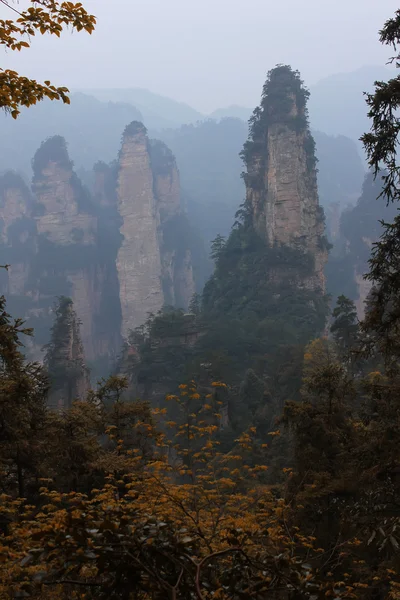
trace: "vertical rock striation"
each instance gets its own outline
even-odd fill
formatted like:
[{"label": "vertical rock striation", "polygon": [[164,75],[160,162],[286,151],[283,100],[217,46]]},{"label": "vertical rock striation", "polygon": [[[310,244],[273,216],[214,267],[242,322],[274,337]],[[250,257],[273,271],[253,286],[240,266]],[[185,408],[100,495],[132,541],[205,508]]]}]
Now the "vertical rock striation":
[{"label": "vertical rock striation", "polygon": [[118,350],[120,321],[119,314],[118,285],[115,266],[115,245],[119,245],[119,234],[117,240],[108,234],[111,222],[107,213],[103,218],[103,212],[107,212],[106,200],[95,205],[91,196],[74,172],[68,155],[65,140],[58,135],[45,141],[35,155],[33,162],[34,177],[32,186],[36,199],[34,211],[37,233],[37,251],[31,265],[31,284],[37,293],[38,307],[36,328],[39,332],[39,339],[44,343],[48,337],[48,329],[54,297],[60,295],[72,298],[81,326],[82,341],[87,358],[92,361],[115,354]]},{"label": "vertical rock striation", "polygon": [[102,284],[102,275],[98,267],[96,255],[97,219],[90,201],[90,196],[74,172],[68,155],[65,140],[58,135],[45,141],[37,151],[33,160],[33,168],[34,174],[32,187],[36,197],[35,210],[35,218],[38,237],[36,254],[32,270],[32,282],[38,293],[38,298],[43,317],[48,313],[56,295],[64,295],[72,298],[79,318],[82,323],[82,340],[89,359],[95,355],[95,341],[94,320],[98,312],[98,301]]},{"label": "vertical rock striation", "polygon": [[7,172],[0,179],[0,224],[1,264],[9,264],[8,271],[1,270],[1,290],[12,298],[9,308],[15,315],[19,309],[24,310],[29,302],[25,296],[29,275],[29,258],[35,250],[35,225],[32,219],[32,210],[33,200],[29,189],[21,177],[13,172]]},{"label": "vertical rock striation", "polygon": [[175,158],[169,148],[161,141],[153,140],[150,147],[152,168],[154,181],[154,191],[160,223],[160,249],[162,270],[161,274],[163,286],[164,303],[173,306],[187,308],[195,290],[192,262],[189,225],[181,200],[179,173]]},{"label": "vertical rock striation", "polygon": [[121,220],[120,232],[123,238],[117,257],[117,267],[119,283],[122,318],[121,334],[126,338],[129,331],[143,324],[149,313],[155,313],[165,304],[172,304],[186,307],[194,289],[190,250],[179,227],[185,224],[185,216],[181,206],[179,178],[174,157],[168,148],[160,142],[150,143],[145,126],[138,122],[132,122],[124,131],[119,161],[117,192],[118,209]]},{"label": "vertical rock striation", "polygon": [[287,66],[278,66],[270,72],[263,90],[261,105],[255,110],[250,121],[250,137],[241,153],[248,171],[244,175],[246,187],[246,203],[251,215],[253,225],[258,234],[264,238],[270,247],[287,246],[312,256],[314,265],[313,270],[309,277],[300,282],[307,288],[324,290],[324,279],[323,270],[327,257],[327,247],[324,236],[324,220],[323,209],[319,206],[316,173],[315,144],[309,129],[306,104],[308,97],[298,73]]},{"label": "vertical rock striation", "polygon": [[132,122],[124,131],[120,153],[117,194],[118,198],[118,208],[122,223],[120,230],[123,238],[117,257],[117,268],[119,281],[122,318],[122,335],[126,336],[129,330],[144,323],[148,312],[157,312],[163,304],[163,296],[161,278],[161,261],[158,237],[159,221],[153,190],[153,176],[150,163],[149,146],[146,129],[140,122]]}]

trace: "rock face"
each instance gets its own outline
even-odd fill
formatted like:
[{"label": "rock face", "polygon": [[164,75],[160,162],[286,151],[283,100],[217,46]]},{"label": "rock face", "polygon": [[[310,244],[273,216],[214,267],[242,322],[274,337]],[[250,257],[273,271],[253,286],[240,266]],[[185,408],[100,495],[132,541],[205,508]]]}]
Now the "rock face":
[{"label": "rock face", "polygon": [[189,226],[181,199],[179,174],[175,158],[169,148],[162,141],[152,140],[150,148],[151,163],[154,181],[154,191],[160,224],[159,237],[161,261],[161,275],[163,287],[164,304],[187,308],[195,291],[189,235]]},{"label": "rock face", "polygon": [[93,167],[94,175],[93,194],[96,205],[106,209],[110,209],[115,212],[117,204],[116,191],[117,163],[115,162],[109,165],[99,160]]},{"label": "rock face", "polygon": [[123,238],[117,257],[117,267],[120,291],[120,298],[122,317],[121,333],[125,338],[130,330],[143,324],[150,312],[155,313],[166,303],[186,306],[194,288],[190,252],[188,248],[178,253],[175,226],[183,217],[180,203],[179,178],[174,159],[166,147],[160,143],[150,144],[145,127],[140,122],[133,122],[125,129],[120,153],[117,190],[118,210],[121,220],[120,232]]},{"label": "rock face", "polygon": [[324,279],[323,270],[327,257],[327,251],[324,236],[324,220],[323,209],[319,206],[316,175],[315,145],[309,129],[306,106],[308,92],[304,89],[298,73],[285,66],[279,66],[272,70],[264,87],[261,105],[254,112],[250,122],[250,139],[245,145],[242,155],[247,168],[244,178],[246,186],[246,204],[251,213],[252,223],[258,234],[264,238],[270,247],[285,245],[311,255],[314,261],[313,274],[301,283],[311,289],[324,289]]},{"label": "rock face", "polygon": [[396,205],[391,204],[387,205],[382,199],[377,200],[381,190],[380,177],[374,179],[373,173],[368,173],[365,178],[361,195],[355,206],[342,212],[340,222],[340,236],[335,249],[336,256],[331,257],[333,264],[328,265],[330,273],[335,265],[337,271],[341,264],[346,266],[338,282],[332,280],[332,275],[328,280],[330,287],[329,292],[335,295],[345,293],[355,302],[359,319],[364,318],[365,302],[372,286],[370,281],[364,279],[364,275],[369,271],[368,263],[373,245],[379,238],[383,231],[380,221],[392,222],[398,213]]},{"label": "rock face", "polygon": [[1,263],[10,265],[7,271],[2,270],[1,276],[4,293],[19,299],[23,301],[29,275],[29,264],[26,259],[35,249],[35,225],[32,219],[32,212],[33,200],[29,189],[23,180],[17,173],[8,172],[0,178],[0,198],[1,224],[0,239],[2,259]]},{"label": "rock face", "polygon": [[150,163],[149,144],[145,128],[141,123],[133,122],[125,130],[120,153],[117,195],[118,195],[118,207],[122,222],[120,230],[123,239],[117,258],[117,266],[120,288],[120,297],[122,316],[122,333],[125,337],[129,330],[144,323],[148,312],[157,312],[163,304],[163,297],[161,277],[161,261],[158,238],[159,220],[153,189],[153,176]]},{"label": "rock face", "polygon": [[82,340],[88,358],[92,359],[98,354],[96,348],[96,323],[100,317],[101,296],[104,283],[105,273],[98,259],[98,220],[89,194],[73,171],[68,155],[64,139],[57,136],[45,141],[35,155],[33,162],[34,177],[32,186],[36,197],[35,210],[35,220],[38,237],[37,248],[33,269],[41,302],[47,304],[46,300],[53,302],[56,289],[58,293],[72,298],[77,313],[82,324]]}]

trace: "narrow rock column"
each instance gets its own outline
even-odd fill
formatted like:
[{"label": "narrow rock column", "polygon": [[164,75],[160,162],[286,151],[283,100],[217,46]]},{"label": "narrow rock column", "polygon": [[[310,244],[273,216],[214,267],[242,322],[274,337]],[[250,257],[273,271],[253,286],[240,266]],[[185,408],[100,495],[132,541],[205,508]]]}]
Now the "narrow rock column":
[{"label": "narrow rock column", "polygon": [[158,237],[159,219],[153,188],[153,179],[146,128],[140,122],[132,122],[124,131],[120,154],[117,192],[119,213],[122,220],[120,233],[124,236],[117,257],[117,267],[120,289],[120,297],[122,316],[122,334],[125,338],[129,331],[144,323],[149,312],[156,312],[163,306],[163,297],[161,277],[161,261]]}]

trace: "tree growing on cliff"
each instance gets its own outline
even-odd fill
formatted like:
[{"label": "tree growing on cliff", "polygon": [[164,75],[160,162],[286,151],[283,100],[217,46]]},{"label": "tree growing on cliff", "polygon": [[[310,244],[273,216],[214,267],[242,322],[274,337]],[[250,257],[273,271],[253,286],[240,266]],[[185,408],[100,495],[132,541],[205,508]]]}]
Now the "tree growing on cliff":
[{"label": "tree growing on cliff", "polygon": [[[0,43],[6,50],[17,51],[30,47],[30,39],[37,34],[43,35],[47,33],[59,37],[64,28],[68,27],[79,32],[84,30],[91,34],[94,29],[96,22],[95,17],[87,12],[80,2],[75,3],[55,0],[29,0],[29,6],[26,10],[20,11],[6,0],[1,0],[1,4],[8,8],[14,19],[0,19]],[[42,84],[33,79],[22,76],[13,70],[0,68],[0,108],[11,113],[13,118],[18,118],[21,106],[29,107],[46,98],[53,100],[61,100],[65,103],[69,104],[68,89],[64,87],[55,87],[47,80]]]},{"label": "tree growing on cliff", "polygon": [[337,345],[342,357],[346,356],[354,349],[359,337],[359,324],[356,309],[354,302],[345,296],[343,295],[338,297],[336,306],[333,311],[332,315],[334,320],[331,326],[330,330]]}]

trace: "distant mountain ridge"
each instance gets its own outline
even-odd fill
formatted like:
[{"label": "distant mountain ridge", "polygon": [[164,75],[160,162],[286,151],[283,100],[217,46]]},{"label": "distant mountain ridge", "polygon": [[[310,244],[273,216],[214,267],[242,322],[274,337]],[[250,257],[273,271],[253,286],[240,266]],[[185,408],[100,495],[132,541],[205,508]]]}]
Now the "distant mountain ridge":
[{"label": "distant mountain ridge", "polygon": [[71,94],[71,105],[65,105],[60,102],[43,101],[27,109],[22,109],[21,114],[17,120],[0,111],[0,173],[9,169],[21,171],[30,179],[31,175],[31,159],[42,140],[59,134],[67,140],[69,151],[76,166],[91,169],[94,163],[99,160],[109,162],[115,158],[120,144],[120,134],[128,123],[134,120],[142,121],[143,117],[138,109],[129,103],[102,102],[91,96],[81,93]]},{"label": "distant mountain ridge", "polygon": [[310,88],[309,110],[311,127],[330,135],[344,135],[358,142],[358,148],[363,151],[359,139],[361,135],[370,130],[370,122],[367,115],[368,108],[365,101],[364,92],[370,93],[373,89],[375,81],[380,80],[388,81],[395,73],[393,69],[377,66],[365,66],[352,72],[335,74],[322,79]]},{"label": "distant mountain ridge", "polygon": [[119,102],[131,104],[137,108],[143,115],[143,120],[148,128],[158,129],[179,126],[186,123],[192,123],[204,119],[204,115],[185,103],[177,101],[171,98],[154,93],[146,89],[138,88],[130,88],[128,89],[98,89],[82,90],[83,93],[89,94],[101,101],[106,102]]},{"label": "distant mountain ridge", "polygon": [[235,118],[240,119],[246,122],[248,121],[253,111],[251,108],[241,106],[237,105],[232,105],[225,108],[221,108],[217,109],[210,114],[209,118],[213,119],[230,118]]}]

